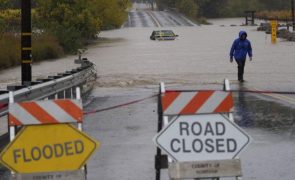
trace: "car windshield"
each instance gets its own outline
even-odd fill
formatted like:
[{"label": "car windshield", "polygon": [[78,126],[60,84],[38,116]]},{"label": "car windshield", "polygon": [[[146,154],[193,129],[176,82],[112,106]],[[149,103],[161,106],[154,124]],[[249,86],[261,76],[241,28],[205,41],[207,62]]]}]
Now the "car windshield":
[{"label": "car windshield", "polygon": [[174,36],[176,35],[172,32],[174,31],[168,30],[164,30],[160,31],[155,31],[155,36]]}]

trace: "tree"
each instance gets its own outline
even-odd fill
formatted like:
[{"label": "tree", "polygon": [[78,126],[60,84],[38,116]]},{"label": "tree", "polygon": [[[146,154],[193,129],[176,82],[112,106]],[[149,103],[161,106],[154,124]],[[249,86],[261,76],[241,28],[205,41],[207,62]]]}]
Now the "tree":
[{"label": "tree", "polygon": [[126,9],[131,5],[129,1],[127,0],[90,0],[91,8],[90,6],[92,13],[93,11],[94,16],[98,16],[101,21],[102,29],[107,29],[118,28],[123,24],[127,17],[127,14]]},{"label": "tree", "polygon": [[163,10],[166,8],[175,8],[176,6],[176,2],[180,0],[156,0],[156,2],[158,9]]},{"label": "tree", "polygon": [[200,13],[199,11],[199,16],[210,17],[210,18],[215,17],[221,17],[225,14],[224,13],[228,11],[228,1],[230,0],[195,0],[195,2],[199,5]]},{"label": "tree", "polygon": [[[245,10],[258,10],[256,11],[265,10],[285,10],[289,8],[290,4],[289,0],[285,1],[279,0],[193,0],[195,5],[197,6],[197,16],[202,17],[207,17],[212,18],[219,17],[242,16]],[[184,9],[184,6],[187,6],[188,4],[192,5],[192,3],[186,0],[156,0],[157,4],[160,9],[163,9],[167,7],[175,7],[182,12],[185,13],[186,11],[180,9],[180,8]]]},{"label": "tree", "polygon": [[179,11],[190,17],[195,17],[197,15],[198,7],[193,0],[178,0],[176,3],[176,8],[180,10]]},{"label": "tree", "polygon": [[11,7],[12,3],[11,5],[11,0],[0,0],[0,10],[4,10],[10,7]]},{"label": "tree", "polygon": [[129,7],[129,0],[60,0],[36,0],[36,23],[39,29],[41,29],[57,37],[60,43],[65,49],[67,51],[74,51],[82,46],[89,40],[94,38],[98,34],[101,29],[107,29],[120,27],[127,17],[126,7]]}]

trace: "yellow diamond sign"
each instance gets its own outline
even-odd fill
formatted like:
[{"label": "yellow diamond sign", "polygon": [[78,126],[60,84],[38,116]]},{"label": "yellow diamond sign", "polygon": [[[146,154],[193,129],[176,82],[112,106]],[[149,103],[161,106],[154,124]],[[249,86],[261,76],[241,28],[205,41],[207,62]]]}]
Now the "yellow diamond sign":
[{"label": "yellow diamond sign", "polygon": [[84,133],[80,131],[70,124],[56,124],[52,125],[42,125],[26,126],[19,132],[14,140],[4,149],[0,155],[0,162],[16,173],[30,173],[77,170],[81,168],[100,145],[100,143],[94,140]]}]

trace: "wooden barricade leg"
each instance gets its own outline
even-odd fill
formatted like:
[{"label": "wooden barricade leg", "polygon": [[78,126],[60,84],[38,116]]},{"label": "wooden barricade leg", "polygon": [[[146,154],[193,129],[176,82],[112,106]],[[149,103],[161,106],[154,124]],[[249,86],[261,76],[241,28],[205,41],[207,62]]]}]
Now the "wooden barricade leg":
[{"label": "wooden barricade leg", "polygon": [[[169,123],[169,121],[168,116],[163,116],[163,121],[164,127],[168,125]],[[168,159],[167,158],[168,164],[169,167],[169,164],[173,162],[173,160],[171,158],[167,157]],[[170,178],[170,180],[179,180],[181,179],[174,178]]]},{"label": "wooden barricade leg", "polygon": [[[14,140],[16,132],[16,126],[10,126],[8,121],[8,129],[10,138],[10,142]],[[15,103],[14,102],[14,93],[13,91],[9,91],[9,104]],[[11,171],[11,175],[15,175],[15,172]]]},{"label": "wooden barricade leg", "polygon": [[[230,85],[230,83],[228,79],[225,79],[224,82],[224,90],[226,91],[230,91],[231,90]],[[234,118],[233,113],[228,113],[228,116],[231,121],[234,122]],[[240,177],[236,177],[236,180],[242,180],[242,178]],[[238,159],[239,159],[239,157],[235,157]]]},{"label": "wooden barricade leg", "polygon": [[[161,178],[161,149],[157,147],[157,150],[155,158],[155,180],[160,180]],[[158,119],[157,128],[157,132],[160,132],[162,128],[162,115],[161,98],[161,84],[160,86],[158,98]]]},{"label": "wooden barricade leg", "polygon": [[[77,100],[81,100],[81,91],[79,86],[77,86],[75,90],[76,98]],[[83,125],[80,121],[78,124],[78,129],[79,131],[83,131]],[[84,167],[83,167],[80,169],[85,171],[85,176],[87,173],[87,166],[85,163]]]}]

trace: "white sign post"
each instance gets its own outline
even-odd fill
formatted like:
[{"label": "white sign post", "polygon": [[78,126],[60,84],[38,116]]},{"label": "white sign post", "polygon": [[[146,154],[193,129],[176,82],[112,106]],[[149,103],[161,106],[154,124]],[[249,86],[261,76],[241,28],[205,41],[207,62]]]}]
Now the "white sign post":
[{"label": "white sign post", "polygon": [[250,141],[250,137],[245,132],[232,122],[225,116],[220,114],[206,114],[204,115],[198,115],[178,116],[171,121],[168,126],[167,126],[158,133],[154,139],[154,142],[173,159],[178,162],[196,161],[219,160],[234,159],[246,146]]}]

